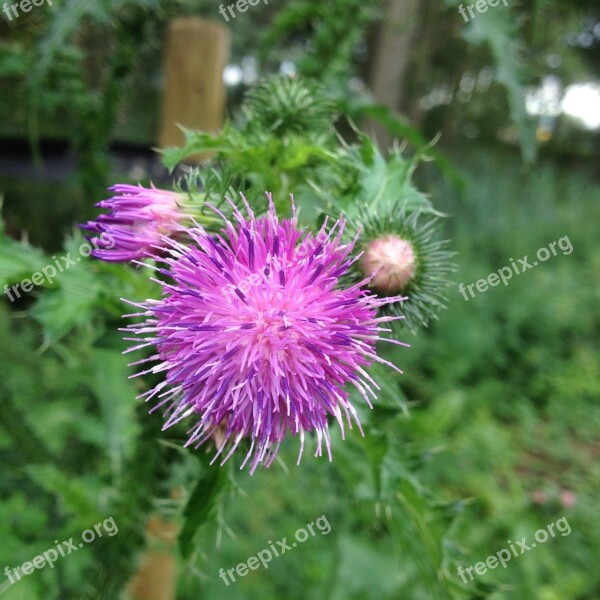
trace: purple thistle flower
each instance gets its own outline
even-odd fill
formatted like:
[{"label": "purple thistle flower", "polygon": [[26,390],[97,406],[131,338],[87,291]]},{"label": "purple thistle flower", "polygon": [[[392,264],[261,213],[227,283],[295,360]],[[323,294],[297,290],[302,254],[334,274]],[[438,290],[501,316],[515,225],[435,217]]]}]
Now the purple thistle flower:
[{"label": "purple thistle flower", "polygon": [[[195,244],[189,246],[166,238],[162,240],[171,247],[163,261],[170,269],[157,269],[170,277],[174,283],[163,283],[163,298],[134,305],[142,310],[134,316],[146,316],[145,322],[130,325],[126,330],[140,337],[126,338],[138,343],[127,352],[154,345],[156,354],[139,362],[160,361],[154,367],[137,374],[166,372],[166,380],[142,395],[147,401],[156,397],[157,407],[165,407],[165,429],[185,419],[198,419],[188,431],[187,445],[200,446],[213,436],[218,447],[213,461],[223,453],[223,465],[245,437],[251,441],[242,469],[251,456],[251,474],[260,463],[270,466],[286,433],[300,437],[299,463],[303,451],[305,432],[316,432],[317,442],[316,456],[321,456],[323,440],[331,461],[328,415],[332,415],[338,422],[344,438],[344,415],[351,430],[353,419],[363,433],[358,416],[349,399],[348,384],[354,385],[370,407],[369,395],[376,398],[373,388],[381,389],[364,368],[376,361],[401,371],[375,353],[384,322],[402,318],[394,316],[376,317],[378,306],[406,299],[398,296],[379,298],[363,287],[369,279],[342,290],[336,287],[340,278],[357,258],[350,258],[355,242],[341,244],[344,222],[342,217],[327,231],[327,220],[316,237],[299,230],[292,196],[292,219],[279,221],[269,193],[268,214],[257,219],[243,196],[248,218],[232,204],[234,223],[213,208],[226,222],[221,235],[212,236],[199,226],[186,231]],[[392,344],[408,345],[389,339]]]},{"label": "purple thistle flower", "polygon": [[[109,213],[100,215],[96,220],[81,226],[82,229],[98,234],[89,239],[99,249],[92,251],[92,256],[108,262],[123,262],[137,260],[156,253],[157,246],[163,246],[161,235],[170,235],[179,229],[185,215],[179,210],[179,203],[182,198],[181,194],[154,188],[148,189],[141,186],[118,184],[108,189],[115,194],[112,198],[97,203],[97,207],[109,209]],[[101,234],[105,232],[109,234],[109,244]]]}]

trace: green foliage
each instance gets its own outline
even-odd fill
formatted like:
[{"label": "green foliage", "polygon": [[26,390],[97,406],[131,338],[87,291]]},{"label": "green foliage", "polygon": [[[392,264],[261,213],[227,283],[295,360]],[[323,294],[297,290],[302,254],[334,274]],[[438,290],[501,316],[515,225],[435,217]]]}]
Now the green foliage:
[{"label": "green foliage", "polygon": [[36,159],[40,161],[38,143],[41,136],[67,138],[78,156],[77,180],[87,197],[98,198],[109,183],[109,148],[122,118],[127,94],[131,94],[134,88],[133,78],[150,51],[158,52],[155,39],[171,12],[186,2],[169,3],[158,0],[101,0],[95,3],[84,0],[66,0],[30,14],[24,36],[15,28],[10,43],[0,44],[0,77],[4,85],[10,85],[19,92],[7,97],[6,111],[13,113],[14,125],[21,125],[15,132],[21,135],[26,131],[29,135]]},{"label": "green foliage", "polygon": [[[206,554],[199,562],[206,580],[202,589],[208,598],[238,597],[242,599],[319,596],[334,598],[504,598],[508,594],[519,600],[541,597],[566,599],[593,598],[599,582],[593,566],[600,542],[595,502],[598,492],[597,446],[599,377],[593,356],[597,356],[600,315],[595,297],[600,261],[596,236],[599,189],[580,174],[545,165],[532,176],[519,173],[514,159],[462,147],[465,180],[469,182],[466,205],[453,188],[433,177],[428,186],[442,202],[438,207],[454,216],[445,223],[460,249],[456,282],[469,283],[567,234],[575,248],[571,255],[559,255],[510,281],[509,287],[495,287],[465,303],[455,285],[445,317],[411,339],[412,349],[388,348],[384,356],[403,366],[405,376],[391,376],[381,366],[373,376],[386,384],[372,412],[357,400],[366,437],[347,430],[345,442],[335,435],[333,463],[306,460],[297,470],[295,440],[285,445],[278,465],[251,478],[237,477],[244,497],[233,497],[224,506],[225,535],[217,547],[209,529],[201,537]],[[229,569],[268,546],[268,541],[287,536],[324,513],[333,527],[327,536],[315,536],[261,570],[226,588],[217,575],[219,568]],[[456,566],[471,566],[508,545],[507,541],[528,537],[565,515],[573,533],[558,537],[465,585],[457,575]],[[566,489],[576,492],[576,506],[567,509],[560,502],[560,492]],[[198,580],[181,581],[180,597],[194,597]],[[548,501],[536,505],[531,494],[543,489]]]},{"label": "green foliage", "polygon": [[432,143],[427,141],[419,131],[413,127],[402,117],[394,114],[389,107],[381,106],[363,102],[359,103],[346,104],[348,114],[354,115],[358,118],[369,117],[381,123],[393,135],[398,139],[405,140],[410,143],[419,156],[424,156],[434,161],[445,176],[452,182],[459,192],[464,192],[465,183],[459,172],[446,155],[439,151]]},{"label": "green foliage", "polygon": [[209,454],[199,454],[203,464],[203,472],[199,475],[183,511],[183,520],[184,524],[179,535],[179,548],[184,559],[189,558],[195,548],[194,538],[198,535],[202,528],[215,519],[217,510],[223,499],[223,493],[227,486],[231,464],[224,468],[211,468]]},{"label": "green foliage", "polygon": [[[287,77],[267,79],[251,93],[242,108],[245,118],[239,128],[228,122],[219,134],[209,134],[202,132],[186,131],[186,142],[182,148],[171,148],[163,151],[165,165],[171,169],[188,156],[206,153],[214,154],[214,161],[236,176],[232,183],[239,190],[251,189],[253,194],[260,194],[267,191],[272,192],[278,209],[283,213],[289,212],[289,193],[300,194],[307,189],[312,181],[326,181],[330,184],[341,177],[341,167],[337,163],[342,159],[336,146],[335,131],[333,127],[334,110],[317,84],[307,81],[291,82]],[[296,112],[291,111],[284,100],[288,95],[291,103],[302,109],[304,115],[302,119],[290,119]]]},{"label": "green foliage", "polygon": [[[592,597],[599,582],[586,576],[598,537],[587,525],[577,532],[578,523],[589,517],[589,500],[597,493],[597,468],[590,458],[595,452],[592,438],[600,420],[592,395],[598,395],[598,377],[588,358],[599,349],[592,332],[597,330],[600,316],[593,294],[600,258],[593,224],[598,217],[598,188],[579,174],[559,173],[548,165],[531,176],[516,175],[514,160],[485,158],[463,148],[463,160],[471,166],[470,209],[462,209],[446,190],[444,209],[455,215],[449,224],[458,242],[461,260],[456,282],[472,283],[525,254],[532,256],[538,249],[567,234],[574,248],[572,255],[558,255],[502,285],[466,301],[457,291],[452,296],[447,316],[417,338],[410,353],[402,354],[411,377],[406,379],[405,393],[422,404],[404,428],[414,442],[427,439],[430,445],[445,449],[430,460],[425,481],[436,489],[444,486],[453,496],[478,498],[464,514],[454,537],[464,549],[459,564],[469,566],[506,546],[506,540],[522,539],[566,514],[574,532],[517,558],[506,570],[488,571],[482,582],[510,585],[516,598],[536,597],[543,588],[549,597]],[[578,504],[572,509],[560,505],[559,494],[564,489],[575,491]],[[531,497],[537,489],[548,497],[544,505],[536,505]],[[591,281],[590,287],[583,287],[580,281]]]},{"label": "green foliage", "polygon": [[163,151],[164,162],[170,170],[190,156],[211,153],[216,164],[237,175],[237,189],[249,188],[254,192],[271,191],[280,212],[287,212],[287,193],[293,193],[302,198],[304,208],[309,202],[316,210],[310,212],[314,223],[319,211],[342,211],[350,220],[356,215],[359,205],[355,198],[376,210],[380,203],[384,205],[400,197],[403,205],[409,211],[435,212],[429,200],[412,185],[411,176],[420,157],[427,156],[428,148],[423,147],[411,162],[395,152],[386,160],[368,137],[357,130],[358,144],[337,143],[334,130],[335,104],[328,99],[324,89],[311,80],[274,77],[265,80],[250,93],[241,108],[245,118],[238,128],[229,122],[219,134],[185,130],[186,142],[182,148],[170,148]]},{"label": "green foliage", "polygon": [[[132,271],[122,266],[112,267],[92,261],[85,256],[92,247],[78,233],[67,240],[64,254],[48,256],[25,242],[19,243],[0,233],[0,283],[17,284],[18,293],[12,292],[13,301],[26,295],[20,284],[25,279],[30,280],[33,273],[48,273],[51,279],[44,277],[42,285],[49,288],[47,292],[42,294],[31,311],[31,315],[43,326],[46,343],[60,339],[77,327],[82,327],[99,317],[112,318],[121,316],[120,297],[141,298],[156,289],[155,284],[144,278],[137,277]],[[114,290],[120,290],[115,296]]]},{"label": "green foliage", "polygon": [[[493,58],[495,67],[495,79],[506,89],[511,118],[513,122],[518,129],[522,155],[525,163],[532,163],[536,157],[537,149],[534,124],[531,118],[527,113],[525,103],[526,83],[525,69],[522,58],[523,50],[518,35],[518,31],[513,18],[509,11],[503,10],[491,10],[487,12],[484,19],[471,19],[465,28],[464,35],[466,41],[476,47],[485,44],[489,49]],[[446,4],[457,8],[461,4],[460,0],[445,0]]]},{"label": "green foliage", "polygon": [[25,240],[18,242],[6,235],[4,228],[4,223],[0,218],[0,285],[11,284],[18,282],[40,269],[47,264],[43,252],[37,248],[33,247]]},{"label": "green foliage", "polygon": [[43,294],[32,310],[32,316],[41,323],[44,328],[48,341],[59,339],[64,336],[77,326],[83,326],[88,322],[97,304],[102,287],[96,277],[89,271],[65,271],[60,280],[60,287],[51,293]]},{"label": "green foliage", "polygon": [[283,40],[288,41],[301,33],[311,42],[305,44],[302,52],[296,57],[299,74],[308,77],[317,78],[324,82],[348,73],[352,64],[353,52],[363,37],[367,25],[375,20],[378,14],[379,1],[373,0],[332,0],[328,2],[321,2],[317,0],[295,0],[284,7],[277,15],[262,43],[262,55],[265,59]]},{"label": "green foliage", "polygon": [[[427,183],[442,210],[454,216],[446,225],[460,251],[458,281],[469,283],[567,234],[574,247],[572,255],[559,256],[466,302],[456,290],[444,318],[411,340],[412,349],[382,348],[385,357],[401,365],[406,374],[400,378],[377,366],[373,374],[383,387],[373,412],[356,399],[366,436],[347,430],[345,442],[334,436],[334,463],[307,458],[296,468],[296,439],[284,444],[279,462],[251,478],[188,461],[176,440],[156,443],[161,416],[133,410],[137,386],[126,379],[125,359],[118,354],[117,334],[109,334],[100,320],[92,317],[40,354],[34,352],[42,339],[35,323],[0,314],[0,336],[16,342],[0,351],[0,377],[9,396],[0,412],[0,454],[7,467],[2,489],[11,499],[0,504],[4,564],[18,565],[49,547],[48,540],[67,539],[112,513],[120,533],[9,589],[6,598],[93,597],[93,589],[115,598],[130,574],[143,540],[144,519],[157,496],[186,524],[181,539],[188,559],[179,582],[178,598],[225,597],[232,595],[216,574],[220,568],[230,569],[286,534],[289,542],[296,530],[326,514],[332,532],[314,536],[234,586],[240,599],[313,596],[336,598],[435,598],[504,597],[508,585],[517,600],[535,597],[542,588],[548,598],[592,597],[598,584],[593,561],[600,545],[594,501],[598,493],[596,460],[598,373],[597,363],[599,315],[594,290],[598,281],[600,258],[595,241],[599,192],[579,174],[542,167],[534,176],[519,174],[512,159],[491,158],[460,148],[469,184],[466,202],[436,176]],[[456,566],[470,566],[566,514],[573,531],[464,586],[456,574]],[[138,298],[154,295],[140,272],[85,261],[76,266],[107,287]],[[367,144],[353,149],[364,167],[381,168],[376,149]],[[395,158],[390,180],[405,183],[411,167]],[[558,495],[566,488],[578,494],[575,508],[561,506]],[[373,199],[389,193],[367,171],[363,181],[373,182]],[[531,502],[535,490],[543,490],[549,499],[542,506]],[[171,489],[181,487],[188,491],[180,500],[168,500]],[[56,287],[44,293],[57,294],[63,284],[57,277]],[[232,482],[238,488],[235,495],[224,494]],[[85,577],[90,583],[83,594],[79,587]],[[104,318],[116,312],[107,303]],[[196,456],[207,462],[211,453]]]},{"label": "green foliage", "polygon": [[[350,163],[357,174],[357,189],[347,193],[340,203],[340,209],[351,219],[366,206],[374,215],[384,212],[389,205],[400,201],[404,210],[409,213],[416,211],[433,214],[438,214],[428,198],[414,187],[412,180],[413,175],[419,160],[418,155],[410,160],[403,157],[400,151],[396,147],[387,160],[382,155],[376,145],[365,134],[359,134],[360,144],[355,147],[347,147]],[[361,201],[353,201],[356,197]]]},{"label": "green foliage", "polygon": [[531,163],[535,159],[537,147],[535,135],[535,128],[531,118],[527,113],[525,105],[525,84],[524,69],[520,58],[521,52],[515,31],[514,23],[509,14],[503,11],[491,11],[488,19],[474,19],[465,35],[468,43],[477,44],[486,43],[489,47],[495,60],[496,80],[506,88],[511,117],[519,132],[522,154],[525,161]]}]

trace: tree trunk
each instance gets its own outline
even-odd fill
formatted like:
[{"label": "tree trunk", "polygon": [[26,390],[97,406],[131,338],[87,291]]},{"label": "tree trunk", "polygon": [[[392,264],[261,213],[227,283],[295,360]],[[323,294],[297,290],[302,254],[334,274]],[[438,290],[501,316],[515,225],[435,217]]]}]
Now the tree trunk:
[{"label": "tree trunk", "polygon": [[[376,102],[389,107],[394,111],[401,110],[406,100],[406,92],[405,85],[408,65],[410,61],[411,52],[419,19],[419,0],[387,0],[384,10],[384,16],[372,39],[372,44],[370,72],[368,79],[369,86]],[[367,129],[375,138],[384,152],[392,144],[392,138],[383,126],[372,121],[368,123]]]}]

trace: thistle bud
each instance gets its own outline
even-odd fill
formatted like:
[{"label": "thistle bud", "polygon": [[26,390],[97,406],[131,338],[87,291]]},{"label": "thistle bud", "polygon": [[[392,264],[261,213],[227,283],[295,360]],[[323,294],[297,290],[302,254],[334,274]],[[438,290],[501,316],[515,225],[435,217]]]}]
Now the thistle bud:
[{"label": "thistle bud", "polygon": [[357,235],[362,241],[362,255],[354,264],[352,274],[355,284],[369,278],[368,287],[379,296],[388,297],[394,295],[406,296],[407,300],[399,304],[388,304],[380,309],[380,313],[395,316],[400,315],[404,317],[398,324],[416,332],[419,326],[426,326],[431,319],[436,318],[440,309],[445,308],[446,289],[449,283],[447,275],[455,269],[449,260],[454,254],[447,250],[448,241],[435,239],[439,220],[436,216],[417,211],[407,214],[402,205],[398,204],[377,211],[369,209],[360,214],[350,226],[348,235]]},{"label": "thistle bud", "polygon": [[368,277],[372,275],[371,286],[384,294],[393,294],[403,290],[415,275],[417,264],[417,258],[412,243],[395,235],[385,235],[385,236],[373,239],[367,245],[364,253],[359,262],[364,275]]}]

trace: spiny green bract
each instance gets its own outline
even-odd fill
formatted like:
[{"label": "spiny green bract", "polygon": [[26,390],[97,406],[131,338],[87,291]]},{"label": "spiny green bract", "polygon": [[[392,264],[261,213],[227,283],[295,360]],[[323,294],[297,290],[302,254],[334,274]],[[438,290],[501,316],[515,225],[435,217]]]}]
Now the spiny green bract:
[{"label": "spiny green bract", "polygon": [[243,108],[250,126],[265,130],[275,134],[301,134],[311,132],[321,135],[325,129],[332,127],[335,116],[335,109],[333,103],[327,98],[323,89],[317,81],[306,79],[293,79],[283,75],[269,78],[248,92]]}]

